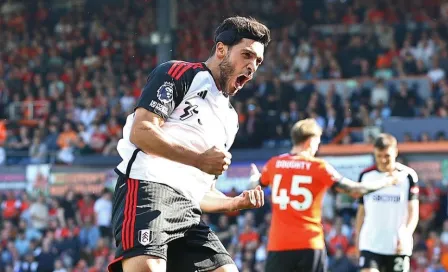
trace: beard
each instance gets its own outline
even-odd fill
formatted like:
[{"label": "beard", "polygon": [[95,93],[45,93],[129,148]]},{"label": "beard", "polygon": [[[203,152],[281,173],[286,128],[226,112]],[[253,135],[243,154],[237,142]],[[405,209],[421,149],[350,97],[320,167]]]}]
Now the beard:
[{"label": "beard", "polygon": [[231,86],[228,86],[230,76],[234,73],[235,69],[233,65],[231,63],[229,59],[229,52],[220,64],[219,63],[220,72],[220,76],[219,83],[222,90],[225,94],[230,95],[230,90],[229,90]]}]

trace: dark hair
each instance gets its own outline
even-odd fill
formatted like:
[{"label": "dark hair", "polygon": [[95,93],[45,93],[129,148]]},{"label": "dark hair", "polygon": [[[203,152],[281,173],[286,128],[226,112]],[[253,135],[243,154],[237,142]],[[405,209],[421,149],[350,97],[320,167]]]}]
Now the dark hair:
[{"label": "dark hair", "polygon": [[219,41],[229,46],[237,45],[243,38],[247,38],[262,43],[266,48],[271,40],[270,34],[270,30],[266,26],[255,19],[251,17],[246,17],[237,16],[233,17],[230,17],[226,19],[219,25],[215,31],[214,40],[215,45],[213,47],[212,52],[212,56],[216,49],[216,45]]},{"label": "dark hair", "polygon": [[390,147],[397,147],[397,139],[393,136],[390,134],[384,133],[382,133],[378,135],[374,142],[374,148],[381,150],[384,150]]}]

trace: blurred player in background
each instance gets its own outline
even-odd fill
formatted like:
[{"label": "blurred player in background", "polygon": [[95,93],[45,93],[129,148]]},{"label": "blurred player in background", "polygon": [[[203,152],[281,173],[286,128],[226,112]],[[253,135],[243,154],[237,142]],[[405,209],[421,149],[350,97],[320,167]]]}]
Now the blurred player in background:
[{"label": "blurred player in background", "polygon": [[157,66],[150,75],[134,112],[128,116],[123,132],[123,138],[119,141],[117,149],[123,160],[115,170],[119,175],[113,201],[113,228],[117,248],[116,259],[109,267],[109,272],[152,272],[177,271],[182,272],[205,271],[238,271],[231,257],[217,237],[201,219],[201,212],[220,212],[259,207],[263,205],[263,191],[259,188],[243,192],[240,196],[231,199],[215,189],[216,177],[224,172],[230,163],[231,156],[228,150],[232,145],[238,129],[238,117],[229,100],[229,96],[235,95],[253,76],[262,62],[265,48],[270,40],[270,31],[266,26],[251,18],[232,17],[223,21],[215,33],[215,43],[210,58],[204,63],[194,63],[171,61]]},{"label": "blurred player in background", "polygon": [[360,175],[359,183],[368,186],[374,184],[391,172],[400,173],[400,179],[398,185],[380,190],[360,198],[360,204],[357,212],[355,233],[357,238],[360,252],[359,264],[362,272],[405,272],[410,270],[410,258],[413,248],[413,234],[418,223],[419,215],[419,202],[418,197],[419,191],[417,174],[414,170],[396,161],[398,153],[397,140],[390,134],[380,134],[374,143],[374,153],[376,165],[366,170]]},{"label": "blurred player in background", "polygon": [[258,180],[264,186],[272,186],[272,218],[268,244],[268,255],[266,263],[266,272],[321,272],[326,271],[326,254],[323,229],[321,222],[322,206],[323,198],[327,190],[333,186],[338,191],[358,197],[392,185],[396,183],[396,178],[391,175],[385,175],[383,179],[373,184],[365,184],[356,182],[343,177],[331,166],[323,160],[315,158],[320,142],[322,131],[314,119],[306,119],[296,123],[291,130],[291,135],[293,146],[291,153],[274,157],[268,161],[260,175],[253,164],[251,180]]}]

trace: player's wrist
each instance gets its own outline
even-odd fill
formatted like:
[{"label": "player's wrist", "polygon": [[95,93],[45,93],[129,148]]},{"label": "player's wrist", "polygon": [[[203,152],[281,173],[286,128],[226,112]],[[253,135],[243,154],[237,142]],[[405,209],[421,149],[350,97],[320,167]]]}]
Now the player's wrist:
[{"label": "player's wrist", "polygon": [[197,153],[192,151],[191,158],[191,163],[190,165],[200,170],[202,170],[202,168],[201,168],[203,164],[202,162],[202,158],[201,153]]},{"label": "player's wrist", "polygon": [[238,197],[234,197],[230,199],[228,207],[228,212],[232,212],[240,210],[239,204]]}]

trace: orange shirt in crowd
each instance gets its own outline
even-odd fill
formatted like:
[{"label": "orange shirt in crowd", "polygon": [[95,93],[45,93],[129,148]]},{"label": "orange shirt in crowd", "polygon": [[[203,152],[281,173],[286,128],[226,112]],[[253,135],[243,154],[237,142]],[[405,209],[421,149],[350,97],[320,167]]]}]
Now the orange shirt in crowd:
[{"label": "orange shirt in crowd", "polygon": [[2,203],[3,217],[5,219],[9,219],[17,217],[19,215],[20,207],[21,206],[20,201],[13,199],[8,199],[10,200],[6,200]]},{"label": "orange shirt in crowd", "polygon": [[57,143],[60,148],[65,148],[69,147],[71,142],[75,142],[77,139],[77,134],[73,131],[70,131],[66,132],[61,132],[57,140]]},{"label": "orange shirt in crowd", "polygon": [[331,254],[334,254],[336,250],[337,246],[340,246],[344,252],[346,252],[349,246],[349,242],[348,238],[341,234],[337,235],[334,236],[334,237],[330,239],[329,244],[329,250]]},{"label": "orange shirt in crowd", "polygon": [[7,136],[7,132],[5,123],[4,121],[0,121],[0,146],[2,146],[6,140]]},{"label": "orange shirt in crowd", "polygon": [[259,234],[255,231],[252,230],[247,232],[242,233],[239,237],[239,240],[243,247],[245,247],[248,243],[253,242],[257,242],[259,239]]}]

